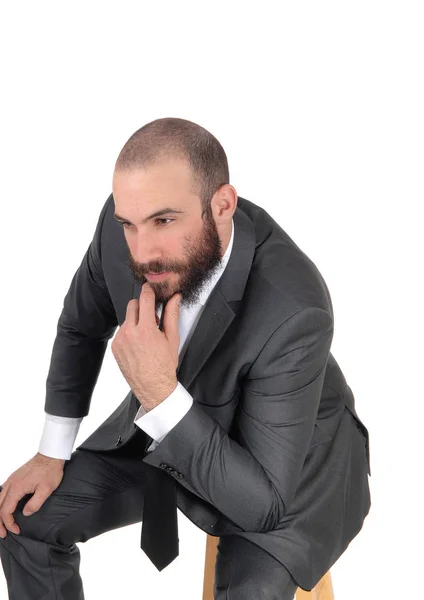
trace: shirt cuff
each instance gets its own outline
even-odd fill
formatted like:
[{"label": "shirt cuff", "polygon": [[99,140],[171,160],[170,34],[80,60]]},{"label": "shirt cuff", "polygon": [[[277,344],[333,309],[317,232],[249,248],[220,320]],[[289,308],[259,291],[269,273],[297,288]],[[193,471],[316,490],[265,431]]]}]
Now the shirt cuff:
[{"label": "shirt cuff", "polygon": [[193,398],[182,385],[179,381],[177,386],[173,392],[163,401],[151,410],[146,411],[141,404],[133,422],[155,440],[147,450],[151,451],[158,445],[175,425],[181,420],[191,407],[193,403]]},{"label": "shirt cuff", "polygon": [[54,458],[70,460],[73,448],[83,417],[79,418],[62,417],[45,413],[45,421],[42,435],[38,450],[39,453]]}]

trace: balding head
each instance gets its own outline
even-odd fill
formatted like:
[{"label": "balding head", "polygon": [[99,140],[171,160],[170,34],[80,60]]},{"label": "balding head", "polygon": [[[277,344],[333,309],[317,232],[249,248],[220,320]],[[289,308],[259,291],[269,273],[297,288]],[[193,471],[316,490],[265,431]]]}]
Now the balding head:
[{"label": "balding head", "polygon": [[220,142],[206,129],[195,123],[184,119],[167,117],[155,120],[148,123],[131,135],[120,152],[115,165],[115,171],[124,172],[145,168],[156,164],[164,159],[176,158],[187,162],[192,175],[192,191],[200,198],[202,209],[202,215],[209,210],[210,200],[218,189],[224,184],[229,184],[229,170],[226,154]]}]

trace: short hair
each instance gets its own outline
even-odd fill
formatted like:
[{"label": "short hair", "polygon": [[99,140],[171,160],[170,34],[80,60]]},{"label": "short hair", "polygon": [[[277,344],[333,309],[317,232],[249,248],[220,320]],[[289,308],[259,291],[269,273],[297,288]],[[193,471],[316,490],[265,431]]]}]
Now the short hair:
[{"label": "short hair", "polygon": [[205,212],[210,213],[210,201],[217,190],[224,184],[229,183],[229,170],[226,154],[221,144],[211,133],[201,126],[189,120],[168,117],[154,120],[148,123],[133,133],[122,148],[115,165],[115,170],[122,171],[148,167],[166,157],[177,157],[187,161],[192,172],[193,178],[193,192],[200,197],[202,209],[202,217]]}]

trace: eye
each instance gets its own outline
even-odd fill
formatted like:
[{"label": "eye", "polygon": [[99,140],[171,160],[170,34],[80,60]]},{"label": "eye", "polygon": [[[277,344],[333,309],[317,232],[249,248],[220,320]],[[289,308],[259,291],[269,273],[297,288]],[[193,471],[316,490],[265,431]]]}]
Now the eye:
[{"label": "eye", "polygon": [[[167,221],[172,222],[176,219],[162,218],[159,218],[155,219],[156,224],[159,221],[161,226],[167,225],[169,223],[164,223],[164,221]],[[120,221],[121,225],[126,229],[130,228],[132,224],[128,222],[124,221]]]},{"label": "eye", "polygon": [[[174,219],[164,218],[160,219],[162,218],[158,218],[154,221],[158,222],[159,221],[170,221],[170,222],[174,221]],[[162,223],[162,225],[166,225],[168,223]]]}]

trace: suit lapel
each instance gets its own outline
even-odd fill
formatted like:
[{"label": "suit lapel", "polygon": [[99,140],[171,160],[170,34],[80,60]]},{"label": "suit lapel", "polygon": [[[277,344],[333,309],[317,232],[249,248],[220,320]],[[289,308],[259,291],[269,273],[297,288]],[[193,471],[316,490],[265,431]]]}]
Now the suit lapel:
[{"label": "suit lapel", "polygon": [[[177,379],[187,390],[219,342],[236,315],[248,278],[253,260],[255,248],[255,236],[254,225],[250,219],[238,206],[233,216],[234,222],[234,238],[232,251],[226,267],[218,282],[211,292],[185,352],[183,359],[177,370]],[[134,279],[133,298],[139,298],[141,291],[141,284]]]}]

